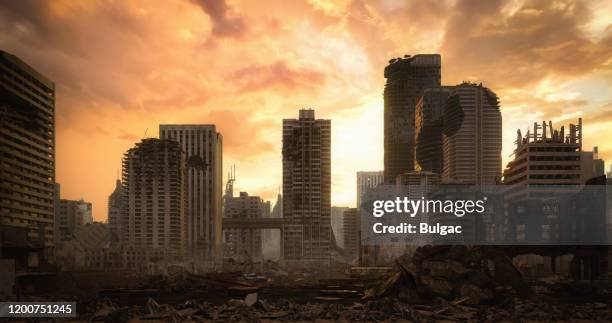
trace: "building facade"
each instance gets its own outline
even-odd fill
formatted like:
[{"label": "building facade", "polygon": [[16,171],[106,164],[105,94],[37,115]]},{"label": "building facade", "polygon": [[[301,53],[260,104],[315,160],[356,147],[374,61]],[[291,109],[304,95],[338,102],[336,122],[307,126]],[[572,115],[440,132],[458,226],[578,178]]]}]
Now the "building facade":
[{"label": "building facade", "polygon": [[361,248],[361,237],[360,233],[361,229],[359,215],[359,211],[355,208],[349,208],[343,212],[343,224],[344,230],[343,234],[344,246],[345,257],[349,263],[358,262],[359,257]]},{"label": "building facade", "polygon": [[17,57],[1,50],[0,53],[0,225],[23,228],[29,240],[44,241],[44,256],[52,262],[53,257],[54,239],[55,175],[55,84]]},{"label": "building facade", "polygon": [[498,98],[495,93],[481,84],[463,83],[454,87],[449,96],[443,119],[443,127],[442,150],[443,158],[442,181],[476,185],[494,185],[501,180],[502,120]]},{"label": "building facade", "polygon": [[218,263],[222,258],[222,203],[223,194],[222,185],[222,136],[216,129],[215,125],[160,125],[159,134],[161,139],[170,139],[179,142],[187,157],[187,176],[186,180],[187,186],[187,244],[190,255],[195,258],[204,260],[211,263]]},{"label": "building facade", "polygon": [[359,171],[356,176],[357,186],[356,193],[357,191],[356,202],[356,206],[358,210],[361,206],[361,204],[367,191],[375,188],[379,185],[384,184],[384,171]]},{"label": "building facade", "polygon": [[402,58],[391,59],[383,74],[387,80],[384,91],[384,171],[385,183],[394,184],[398,174],[414,171],[415,135],[415,104],[425,88],[432,88],[441,86],[441,56],[436,54],[410,56],[406,55]]},{"label": "building facade", "polygon": [[187,169],[185,155],[179,143],[173,140],[157,139],[144,139],[125,153],[123,160],[124,201],[126,206],[124,215],[128,223],[127,236],[120,239],[133,247],[163,251],[167,258],[177,260],[184,257],[187,247]]},{"label": "building facade", "polygon": [[[262,229],[226,229],[224,232],[224,257],[228,258],[249,259],[258,258],[262,256]],[[258,196],[249,196],[247,192],[240,192],[239,196],[235,197],[232,196],[226,197],[225,218],[260,218],[269,217],[270,213],[270,203],[264,201]]]},{"label": "building facade", "polygon": [[92,208],[92,204],[83,200],[76,200],[60,199],[59,205],[57,206],[58,210],[56,219],[55,220],[55,237],[56,243],[69,240],[73,238],[73,236],[77,229],[86,224],[93,223]]},{"label": "building facade", "polygon": [[330,212],[331,213],[331,120],[316,119],[314,110],[302,108],[299,112],[299,119],[283,119],[283,147],[282,151],[283,165],[283,255],[286,260],[323,260],[329,257],[331,234]]},{"label": "building facade", "polygon": [[[96,222],[92,222],[80,226],[76,228],[70,239],[65,240],[57,243],[56,248],[56,264],[64,270],[68,270],[83,269],[87,267],[87,253],[95,250],[109,248],[111,241],[111,234],[107,224]],[[111,269],[110,267],[105,269]]]}]

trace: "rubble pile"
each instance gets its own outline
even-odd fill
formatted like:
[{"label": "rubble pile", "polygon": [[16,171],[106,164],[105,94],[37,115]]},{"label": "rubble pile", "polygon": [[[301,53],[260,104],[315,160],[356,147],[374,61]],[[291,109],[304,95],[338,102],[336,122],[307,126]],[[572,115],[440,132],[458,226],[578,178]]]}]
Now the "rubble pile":
[{"label": "rubble pile", "polygon": [[417,249],[413,255],[398,258],[393,268],[385,267],[382,278],[354,277],[345,273],[324,275],[315,272],[283,271],[272,262],[265,271],[256,272],[230,271],[195,274],[179,266],[168,268],[167,274],[137,281],[130,285],[91,291],[89,295],[73,294],[71,288],[65,295],[31,300],[71,299],[77,301],[78,322],[286,322],[322,320],[329,321],[408,321],[412,322],[459,321],[479,322],[484,321],[612,321],[612,284],[608,282],[576,282],[557,277],[550,277],[527,284],[508,256],[508,252],[498,248],[455,246],[425,246]]},{"label": "rubble pile", "polygon": [[231,272],[209,273],[202,275],[187,273],[175,276],[160,276],[152,277],[144,288],[150,289],[152,288],[160,291],[169,292],[184,292],[194,290],[222,291],[227,292],[246,293],[255,292],[260,289],[261,285],[256,282],[247,280],[240,271],[235,272]]},{"label": "rubble pile", "polygon": [[271,322],[275,321],[286,322],[323,320],[334,321],[403,321],[422,322],[445,321],[523,321],[548,322],[553,321],[612,321],[611,304],[602,302],[567,304],[551,303],[538,298],[524,301],[515,299],[503,304],[491,305],[466,305],[466,298],[449,302],[442,298],[438,298],[426,305],[408,304],[391,297],[387,297],[349,304],[329,303],[298,303],[285,300],[270,302],[258,298],[254,292],[243,299],[232,299],[222,304],[215,305],[210,303],[192,300],[174,306],[162,305],[150,298],[143,306],[119,306],[106,299],[97,304],[95,313],[86,315],[80,317],[90,322],[223,322],[231,321],[252,322]]},{"label": "rubble pile", "polygon": [[383,284],[365,291],[364,300],[386,296],[393,296],[404,302],[415,304],[422,304],[437,298],[448,300],[459,300],[468,305],[498,303],[503,298],[516,295],[525,298],[531,296],[532,292],[529,286],[524,282],[520,273],[514,266],[508,257],[497,254],[487,254],[486,250],[474,247],[470,248],[463,246],[427,246],[418,248],[412,257],[404,256],[396,260],[397,271],[390,276]]},{"label": "rubble pile", "polygon": [[[335,303],[298,303],[282,300],[275,302],[268,302],[258,298],[255,292],[242,299],[232,299],[222,304],[218,305],[191,300],[173,307],[168,305],[161,305],[149,298],[144,306],[121,307],[106,299],[97,304],[94,313],[83,318],[91,322],[162,321],[166,322],[258,321],[266,320],[289,321],[337,320],[360,321],[372,321],[405,319],[410,320],[421,320],[425,318],[465,318],[472,317],[477,310],[473,309],[466,314],[458,315],[457,310],[451,303],[438,306],[423,306],[416,308],[412,308],[395,300],[387,298],[346,305]],[[456,313],[451,316],[445,313]]]}]

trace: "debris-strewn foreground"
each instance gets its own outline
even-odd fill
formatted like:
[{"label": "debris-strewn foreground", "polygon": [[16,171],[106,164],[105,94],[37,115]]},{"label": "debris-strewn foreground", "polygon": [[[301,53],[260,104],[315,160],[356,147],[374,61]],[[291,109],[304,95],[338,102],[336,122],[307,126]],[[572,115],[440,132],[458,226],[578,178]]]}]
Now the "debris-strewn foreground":
[{"label": "debris-strewn foreground", "polygon": [[442,299],[437,299],[429,305],[410,305],[389,297],[346,305],[333,303],[309,302],[304,304],[283,300],[271,302],[259,299],[253,293],[243,300],[233,299],[221,305],[214,305],[205,302],[189,301],[175,306],[161,305],[150,299],[142,306],[127,306],[121,307],[108,300],[103,300],[96,304],[96,309],[89,319],[93,321],[113,322],[166,321],[176,322],[259,321],[303,321],[320,320],[343,321],[412,321],[416,322],[446,320],[455,321],[525,321],[530,320],[543,322],[558,321],[612,321],[611,304],[598,302],[578,304],[553,304],[537,298],[529,301],[514,300],[503,304],[492,306],[471,306],[463,305],[464,299],[449,302]]},{"label": "debris-strewn foreground", "polygon": [[346,276],[333,278],[307,273],[287,273],[278,268],[268,271],[266,275],[244,274],[240,272],[228,272],[199,275],[179,271],[166,276],[154,277],[137,288],[100,289],[93,297],[78,297],[78,320],[94,322],[201,322],[242,321],[251,322],[328,320],[333,321],[403,321],[424,322],[447,321],[536,321],[543,322],[612,321],[612,287],[606,282],[577,283],[561,279],[526,283],[507,257],[480,248],[452,247],[420,247],[413,256],[398,258],[394,269],[383,277],[350,278]]}]

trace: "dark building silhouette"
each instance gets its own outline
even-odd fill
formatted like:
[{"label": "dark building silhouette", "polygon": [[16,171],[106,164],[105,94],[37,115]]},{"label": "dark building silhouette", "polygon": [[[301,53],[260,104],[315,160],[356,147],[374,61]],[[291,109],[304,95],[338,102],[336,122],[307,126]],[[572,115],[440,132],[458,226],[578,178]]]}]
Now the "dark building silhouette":
[{"label": "dark building silhouette", "polygon": [[384,91],[384,171],[385,183],[394,185],[397,175],[414,171],[415,133],[415,104],[425,88],[439,87],[441,83],[441,58],[439,54],[407,56],[390,60],[389,65],[385,68],[384,75],[387,80]]},{"label": "dark building silhouette", "polygon": [[142,249],[163,251],[164,256],[170,260],[182,259],[187,249],[187,218],[186,207],[187,199],[186,162],[185,155],[179,143],[173,140],[151,138],[143,140],[125,153],[123,160],[123,169],[124,197],[126,208],[124,216],[128,224],[128,236],[120,238],[131,246]]},{"label": "dark building silhouette", "polygon": [[115,190],[111,194],[108,199],[108,218],[109,230],[111,234],[111,239],[114,242],[120,241],[121,237],[127,237],[128,224],[126,220],[122,215],[125,208],[123,183],[122,185],[121,180],[117,180]]},{"label": "dark building silhouette", "polygon": [[344,253],[346,258],[349,263],[358,262],[360,254],[361,246],[361,229],[360,216],[358,210],[355,208],[349,208],[344,211],[343,216],[343,231]]},{"label": "dark building silhouette", "polygon": [[501,176],[502,120],[498,98],[494,92],[480,84],[463,83],[454,87],[450,93],[445,110],[443,120],[443,129],[442,148],[443,164],[441,181],[477,185],[493,185],[500,182]]},{"label": "dark building silhouette", "polygon": [[12,227],[4,231],[25,235],[24,241],[38,241],[43,243],[42,255],[51,260],[53,256],[54,241],[55,179],[55,84],[20,59],[4,51],[0,51],[0,149],[2,156],[0,167],[0,226]]},{"label": "dark building silhouette", "polygon": [[79,227],[89,223],[93,223],[92,204],[83,200],[75,200],[61,199],[56,207],[58,212],[55,221],[55,239],[56,243],[67,241],[73,238],[74,234]]},{"label": "dark building silhouette", "polygon": [[605,161],[601,158],[599,158],[599,150],[597,146],[593,147],[593,177],[600,176],[605,176]]},{"label": "dark building silhouette", "polygon": [[453,87],[451,86],[442,86],[444,87],[431,88],[425,89],[416,104],[415,119],[415,170],[420,171],[428,171],[440,174],[442,170],[442,164],[443,160],[442,151],[442,136],[443,130],[442,119],[448,98]]},{"label": "dark building silhouette", "polygon": [[320,260],[328,258],[330,249],[331,233],[331,127],[331,120],[315,119],[315,111],[307,108],[299,111],[299,119],[283,119],[283,219],[283,255],[286,260]]}]

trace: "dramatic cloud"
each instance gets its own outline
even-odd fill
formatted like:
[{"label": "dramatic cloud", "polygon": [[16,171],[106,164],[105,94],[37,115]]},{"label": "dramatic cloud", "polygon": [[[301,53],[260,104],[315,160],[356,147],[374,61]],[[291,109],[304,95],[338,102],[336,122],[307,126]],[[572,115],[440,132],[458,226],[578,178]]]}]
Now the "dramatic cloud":
[{"label": "dramatic cloud", "polygon": [[285,90],[289,89],[294,90],[307,89],[322,86],[325,79],[325,74],[317,71],[305,69],[290,69],[284,61],[278,61],[268,65],[258,65],[246,67],[238,70],[233,73],[231,79],[235,84],[239,84],[239,90],[244,92],[257,91],[268,87],[279,86]]},{"label": "dramatic cloud", "polygon": [[478,78],[493,86],[504,87],[516,87],[533,85],[543,78],[552,75],[563,77],[573,77],[590,72],[612,58],[612,33],[606,32],[600,40],[589,39],[583,27],[589,20],[590,14],[588,2],[560,1],[528,1],[510,12],[506,12],[507,8],[513,2],[497,1],[459,1],[450,15],[441,49],[445,56],[447,70],[453,79],[468,78]]},{"label": "dramatic cloud", "polygon": [[242,17],[238,16],[231,12],[226,3],[225,0],[191,0],[203,9],[209,16],[213,23],[212,33],[216,36],[223,37],[240,37],[246,32],[246,25]]},{"label": "dramatic cloud", "polygon": [[46,1],[4,1],[0,6],[0,48],[16,55],[56,82],[57,174],[65,198],[83,198],[93,201],[96,220],[106,218],[106,197],[112,192],[123,153],[144,137],[156,136],[160,123],[194,123],[215,124],[224,137],[224,167],[238,165],[238,188],[274,200],[281,181],[281,135],[283,118],[297,118],[299,108],[314,107],[318,117],[332,119],[332,200],[335,205],[352,205],[355,197],[355,171],[382,169],[383,70],[389,59],[407,54],[440,53],[443,61],[442,83],[455,84],[467,79],[483,83],[500,95],[504,124],[504,163],[509,159],[517,128],[524,129],[539,120],[551,120],[559,126],[583,117],[585,128],[585,148],[599,145],[601,157],[612,160],[612,113],[612,5],[611,1],[454,0],[412,1],[396,0],[314,0],[294,1],[276,0],[74,1],[68,0]]}]

